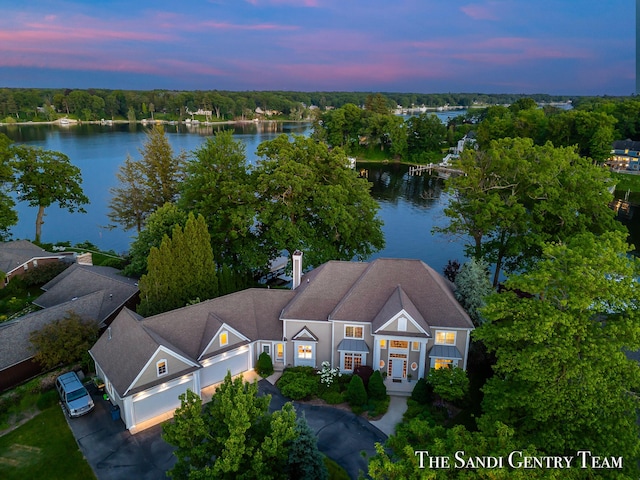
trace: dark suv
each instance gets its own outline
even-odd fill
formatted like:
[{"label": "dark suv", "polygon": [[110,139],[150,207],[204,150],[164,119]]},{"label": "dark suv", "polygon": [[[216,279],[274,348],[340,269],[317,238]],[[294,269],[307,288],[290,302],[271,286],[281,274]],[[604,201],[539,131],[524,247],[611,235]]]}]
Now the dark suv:
[{"label": "dark suv", "polygon": [[66,411],[69,417],[78,417],[90,412],[94,407],[94,403],[89,393],[83,385],[75,372],[70,372],[59,376],[56,380],[56,387]]}]

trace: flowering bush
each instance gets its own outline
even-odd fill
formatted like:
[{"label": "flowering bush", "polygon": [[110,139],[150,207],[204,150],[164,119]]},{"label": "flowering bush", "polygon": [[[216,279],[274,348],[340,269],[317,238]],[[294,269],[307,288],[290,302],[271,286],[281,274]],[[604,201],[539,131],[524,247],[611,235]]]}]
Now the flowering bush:
[{"label": "flowering bush", "polygon": [[320,382],[328,387],[331,386],[334,381],[336,377],[340,377],[341,374],[338,368],[331,368],[329,361],[322,361],[322,369],[318,373],[320,376]]}]

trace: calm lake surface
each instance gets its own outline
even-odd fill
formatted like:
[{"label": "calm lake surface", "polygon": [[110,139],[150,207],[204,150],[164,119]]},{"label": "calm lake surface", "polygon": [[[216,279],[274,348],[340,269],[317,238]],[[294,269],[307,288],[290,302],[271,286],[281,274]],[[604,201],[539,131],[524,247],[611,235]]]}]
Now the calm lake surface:
[{"label": "calm lake surface", "polygon": [[[117,124],[112,126],[83,124],[75,126],[63,127],[47,125],[0,126],[0,133],[5,133],[14,141],[64,153],[82,170],[83,188],[91,203],[86,206],[87,214],[71,214],[54,206],[47,209],[41,240],[53,243],[67,240],[76,243],[88,241],[103,249],[122,253],[127,251],[135,232],[108,228],[107,208],[110,197],[109,189],[117,184],[116,173],[128,154],[135,159],[140,158],[139,149],[146,140],[148,128],[142,125]],[[440,272],[450,259],[464,260],[462,240],[430,233],[433,227],[447,225],[443,210],[449,199],[442,191],[443,182],[435,176],[408,176],[408,167],[400,165],[363,164],[357,166],[369,170],[369,181],[373,183],[372,194],[380,206],[379,216],[383,219],[386,248],[371,257],[419,258]],[[283,133],[307,135],[310,131],[309,124],[272,122],[233,125],[188,127],[181,125],[164,125],[167,136],[175,152],[182,150],[192,152],[219,128],[233,129],[235,137],[245,142],[247,157],[250,162],[256,161],[255,151],[261,142],[272,139]],[[18,203],[19,223],[12,229],[13,239],[32,239],[35,231],[36,209]]]}]

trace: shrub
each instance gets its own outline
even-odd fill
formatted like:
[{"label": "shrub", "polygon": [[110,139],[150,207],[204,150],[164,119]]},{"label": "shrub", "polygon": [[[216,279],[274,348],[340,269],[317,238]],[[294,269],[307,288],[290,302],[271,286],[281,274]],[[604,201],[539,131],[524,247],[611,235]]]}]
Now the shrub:
[{"label": "shrub", "polygon": [[294,400],[299,400],[316,395],[318,390],[318,378],[311,367],[311,376],[307,373],[288,369],[282,375],[277,384],[282,394]]},{"label": "shrub", "polygon": [[67,269],[72,264],[64,262],[56,262],[38,266],[27,271],[22,276],[22,280],[27,287],[45,284]]},{"label": "shrub", "polygon": [[387,395],[386,388],[383,381],[380,371],[374,371],[369,380],[368,389],[369,397],[376,400],[381,400],[385,399]]},{"label": "shrub", "polygon": [[424,378],[420,378],[417,382],[411,394],[411,398],[420,404],[424,405],[429,404],[433,402],[433,386],[427,382]]},{"label": "shrub", "polygon": [[269,354],[263,351],[259,356],[257,363],[256,370],[259,375],[264,378],[269,376],[273,374],[274,370],[272,360]]},{"label": "shrub", "polygon": [[367,388],[369,381],[370,378],[373,373],[373,368],[367,365],[360,365],[354,369],[354,375],[360,376],[362,380],[365,387],[366,388]]},{"label": "shrub", "polygon": [[324,393],[321,398],[328,404],[333,405],[341,403],[344,401],[343,395],[339,392],[335,391],[329,391],[325,393]]},{"label": "shrub", "polygon": [[362,378],[358,375],[353,375],[353,376],[348,386],[346,391],[345,398],[349,403],[353,407],[357,407],[365,405],[367,402],[367,395]]},{"label": "shrub", "polygon": [[337,377],[342,376],[338,368],[331,368],[329,361],[322,361],[322,367],[321,371],[317,372],[320,376],[320,382],[327,387],[331,387]]}]

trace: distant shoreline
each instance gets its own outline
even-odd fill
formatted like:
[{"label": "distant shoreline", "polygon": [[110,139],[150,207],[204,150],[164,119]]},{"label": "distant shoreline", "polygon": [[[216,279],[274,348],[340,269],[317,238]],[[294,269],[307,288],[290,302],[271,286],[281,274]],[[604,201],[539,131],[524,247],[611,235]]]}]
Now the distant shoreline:
[{"label": "distant shoreline", "polygon": [[310,119],[296,120],[268,119],[237,120],[211,121],[202,121],[190,122],[175,120],[152,120],[144,119],[133,122],[126,120],[98,120],[84,121],[68,118],[68,123],[62,123],[60,118],[53,121],[46,121],[4,122],[0,122],[0,126],[26,125],[30,126],[41,125],[56,125],[64,127],[68,127],[85,124],[101,125],[124,124],[129,124],[133,123],[137,124],[150,125],[158,124],[165,125],[173,125],[178,124],[196,126],[209,126],[231,124],[239,124],[271,122],[281,122],[302,123],[311,121]]}]

